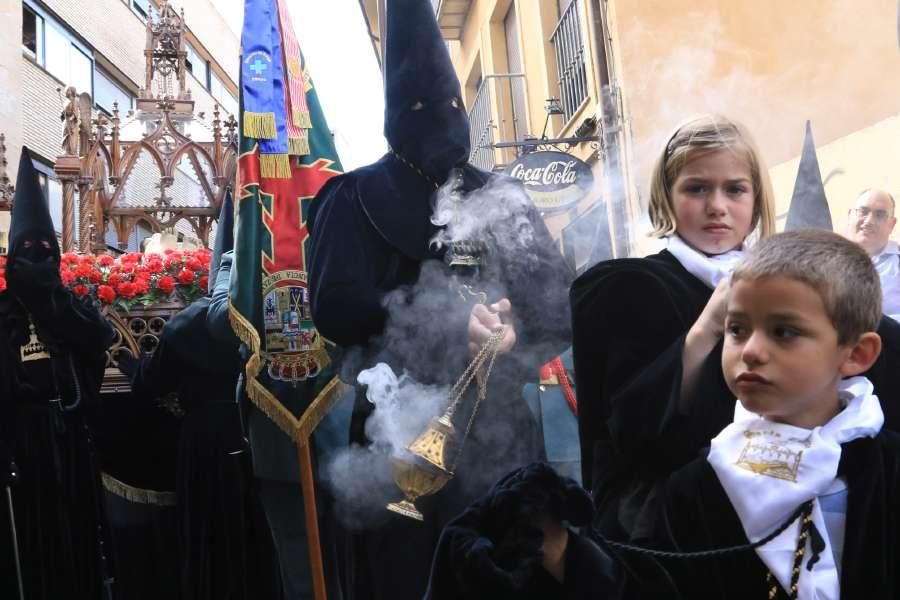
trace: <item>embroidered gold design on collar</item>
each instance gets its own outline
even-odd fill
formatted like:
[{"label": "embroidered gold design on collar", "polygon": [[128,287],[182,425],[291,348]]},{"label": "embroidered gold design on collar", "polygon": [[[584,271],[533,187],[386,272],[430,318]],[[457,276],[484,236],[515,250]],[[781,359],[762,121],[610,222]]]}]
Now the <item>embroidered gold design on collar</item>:
[{"label": "embroidered gold design on collar", "polygon": [[774,431],[745,431],[744,436],[747,440],[735,465],[739,467],[760,475],[796,482],[797,477],[804,449],[809,448],[811,444],[810,438],[802,439],[794,438],[780,439],[781,435]]}]

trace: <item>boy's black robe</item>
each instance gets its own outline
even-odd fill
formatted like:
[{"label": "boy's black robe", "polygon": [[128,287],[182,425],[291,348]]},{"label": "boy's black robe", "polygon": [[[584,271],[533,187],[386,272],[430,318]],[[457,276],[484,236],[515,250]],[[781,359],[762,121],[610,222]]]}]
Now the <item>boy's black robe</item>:
[{"label": "boy's black robe", "polygon": [[[838,476],[845,478],[848,486],[847,512],[840,585],[842,599],[896,599],[900,593],[900,515],[897,510],[900,487],[900,435],[886,430],[874,438],[862,438],[843,444]],[[710,464],[702,456],[684,467],[659,486],[653,519],[649,527],[651,539],[642,541],[648,547],[686,552],[729,547],[748,543],[739,519]],[[723,598],[734,600],[767,598],[766,567],[755,552],[751,550],[726,557],[694,559],[665,559],[661,561],[684,599]],[[638,574],[629,581],[642,587],[631,590],[643,598],[679,598],[668,583],[662,580],[658,567],[651,564],[649,559],[633,553],[626,553],[626,563]],[[781,589],[778,598],[788,598]],[[800,577],[808,576],[804,567]]]},{"label": "boy's black robe", "polygon": [[[450,286],[439,253],[428,245],[436,230],[430,222],[432,186],[390,153],[376,163],[330,180],[315,198],[308,220],[311,226],[310,289],[314,320],[322,335],[348,349],[344,373],[353,381],[358,371],[384,360],[399,374],[405,370],[421,383],[450,385],[462,374],[469,359],[466,334],[469,309]],[[358,553],[354,574],[357,598],[419,598],[425,591],[432,552],[444,525],[511,468],[539,458],[542,454],[534,420],[520,392],[541,365],[569,344],[568,324],[566,293],[572,275],[534,208],[528,208],[535,234],[533,248],[539,267],[527,277],[514,277],[501,247],[494,247],[487,258],[505,274],[486,288],[493,289],[489,303],[507,295],[512,305],[518,342],[511,353],[498,357],[490,379],[487,400],[482,404],[452,481],[436,496],[416,501],[425,516],[425,524],[385,512],[385,523],[356,546]],[[363,392],[358,395],[351,429],[350,441],[365,444],[364,423],[372,409]],[[494,176],[467,165],[461,168],[464,192],[481,188]],[[428,298],[407,292],[413,284],[427,291]],[[383,302],[393,302],[391,322]],[[388,326],[390,339],[379,338]]]},{"label": "boy's black robe", "polygon": [[[53,599],[94,600],[102,596],[103,569],[112,569],[112,548],[105,546],[106,565],[101,565],[100,532],[108,532],[103,516],[99,470],[89,427],[97,412],[106,351],[113,338],[112,328],[92,305],[75,297],[59,283],[31,301],[27,311],[9,291],[0,294],[0,445],[6,448],[18,466],[19,480],[12,490],[26,599]],[[0,513],[0,598],[18,598],[5,489],[0,491],[4,496]],[[40,340],[49,346],[52,359],[22,363],[19,349],[28,339],[28,312],[32,317]],[[62,412],[54,398],[71,407],[80,396],[77,407]]]},{"label": "boy's black robe", "polygon": [[[732,421],[735,400],[724,381],[721,369],[721,342],[708,357],[698,378],[697,393],[686,412],[679,407],[682,365],[681,358],[686,333],[699,316],[713,291],[689,272],[666,250],[642,259],[619,259],[598,264],[577,279],[571,289],[574,364],[578,386],[579,417],[584,483],[592,489],[597,511],[597,527],[608,537],[619,540],[633,535],[641,506],[652,484],[695,458],[711,439]],[[883,342],[881,357],[865,375],[872,381],[884,409],[886,429],[900,430],[900,324],[883,316],[878,330]]]}]

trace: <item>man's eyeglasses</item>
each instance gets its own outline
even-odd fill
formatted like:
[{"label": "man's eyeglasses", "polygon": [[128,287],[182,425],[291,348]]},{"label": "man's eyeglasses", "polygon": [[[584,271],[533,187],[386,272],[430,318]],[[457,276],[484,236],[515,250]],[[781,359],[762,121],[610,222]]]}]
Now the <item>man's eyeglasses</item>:
[{"label": "man's eyeglasses", "polygon": [[864,219],[868,217],[871,214],[876,221],[886,221],[891,215],[888,210],[881,209],[871,210],[870,208],[863,206],[859,207],[854,207],[852,210],[857,214],[859,218]]}]

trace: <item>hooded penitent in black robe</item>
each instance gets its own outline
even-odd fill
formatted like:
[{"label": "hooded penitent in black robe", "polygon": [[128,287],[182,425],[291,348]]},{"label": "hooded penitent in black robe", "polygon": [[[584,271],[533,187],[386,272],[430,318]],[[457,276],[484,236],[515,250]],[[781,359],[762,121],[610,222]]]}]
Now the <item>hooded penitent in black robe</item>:
[{"label": "hooded penitent in black robe", "polygon": [[[713,291],[689,272],[666,250],[646,258],[613,260],[598,264],[574,281],[571,292],[576,380],[578,384],[579,424],[585,485],[591,485],[597,510],[596,527],[609,538],[621,540],[633,535],[640,509],[652,484],[693,459],[733,419],[734,397],[728,389],[721,371],[721,342],[704,362],[688,411],[680,409],[682,353],[686,333],[699,316]],[[866,375],[873,383],[882,404],[887,429],[900,430],[900,336],[900,326],[884,316],[878,330],[883,342],[882,354]]]},{"label": "hooded penitent in black robe", "polygon": [[563,582],[558,581],[543,568],[541,551],[542,535],[536,524],[545,517],[574,526],[588,525],[592,511],[590,496],[573,480],[561,477],[546,463],[534,463],[511,472],[496,483],[491,490],[445,527],[434,557],[426,600],[583,600],[615,597],[621,585],[620,571],[607,551],[570,528],[564,559]]},{"label": "hooded penitent in black robe", "polygon": [[[26,599],[56,599],[96,600],[104,596],[104,578],[113,574],[108,545],[102,542],[107,532],[100,497],[100,477],[89,427],[96,408],[105,361],[105,350],[113,340],[112,328],[91,303],[75,298],[59,280],[59,250],[53,226],[28,152],[22,151],[10,235],[10,250],[6,274],[9,288],[0,295],[0,448],[17,465],[18,481],[11,487]],[[0,598],[18,598],[7,501],[5,491],[0,521]],[[41,347],[21,348],[29,344],[31,324]],[[4,471],[10,462],[4,457]]]},{"label": "hooded penitent in black robe", "polygon": [[[883,431],[874,438],[860,438],[843,444],[837,476],[846,479],[848,491],[846,520],[840,577],[841,599],[885,600],[900,597],[900,515],[897,510],[900,487],[900,437],[893,432]],[[650,538],[642,541],[642,545],[659,549],[687,552],[745,545],[748,541],[740,521],[710,464],[702,456],[679,470],[659,486],[654,518],[649,530]],[[724,557],[693,559],[658,558],[655,565],[647,558],[630,552],[624,555],[635,576],[630,581],[631,593],[638,598],[755,600],[768,597],[767,568],[753,549]],[[661,576],[660,566],[664,567],[672,581]],[[779,587],[778,599],[787,599],[784,591]]]},{"label": "hooded penitent in black robe", "polygon": [[238,347],[211,340],[206,327],[209,298],[200,298],[167,321],[155,352],[132,367],[132,393],[134,402],[148,402],[175,391],[184,412],[178,456],[177,494],[179,549],[183,598],[198,599],[279,597],[273,568],[271,541],[251,492],[247,450],[236,399],[236,388],[241,362]]},{"label": "hooded penitent in black robe", "polygon": [[[435,21],[433,7],[427,0],[390,0],[387,5],[385,134],[393,150],[375,163],[329,180],[316,197],[307,216],[311,234],[309,268],[312,315],[320,333],[347,350],[342,372],[348,382],[354,382],[358,371],[386,361],[397,374],[407,371],[419,383],[450,385],[462,374],[469,359],[467,321],[473,302],[464,301],[442,260],[446,251],[429,244],[438,229],[430,222],[436,187],[452,176],[462,194],[499,184],[500,178],[465,164],[469,154],[468,120],[460,99],[460,88]],[[509,469],[532,461],[542,454],[533,418],[521,396],[521,389],[541,365],[568,346],[568,309],[565,293],[572,275],[542,221],[521,189],[507,190],[508,197],[519,198],[509,222],[519,218],[531,239],[523,252],[513,251],[513,240],[486,237],[486,267],[466,281],[487,292],[489,304],[507,296],[511,302],[518,343],[509,354],[498,357],[488,384],[487,399],[482,403],[452,480],[438,494],[415,502],[426,518],[424,523],[383,511],[381,521],[355,537],[351,587],[355,598],[419,599],[424,594],[432,554],[443,526]],[[350,438],[353,443],[366,444],[364,424],[372,409],[362,392],[357,397]]]}]

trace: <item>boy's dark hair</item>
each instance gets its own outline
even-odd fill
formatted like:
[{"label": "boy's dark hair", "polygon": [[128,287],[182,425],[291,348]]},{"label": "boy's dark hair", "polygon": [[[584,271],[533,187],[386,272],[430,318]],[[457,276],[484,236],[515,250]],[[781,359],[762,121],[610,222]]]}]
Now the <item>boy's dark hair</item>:
[{"label": "boy's dark hair", "polygon": [[838,335],[838,342],[841,346],[855,341],[864,333],[877,330],[882,314],[882,295],[879,277],[871,259],[860,246],[830,231],[808,229],[781,233],[759,241],[734,271],[731,281],[760,279],[766,277],[781,276],[800,281],[815,289],[823,299],[826,311]]}]

